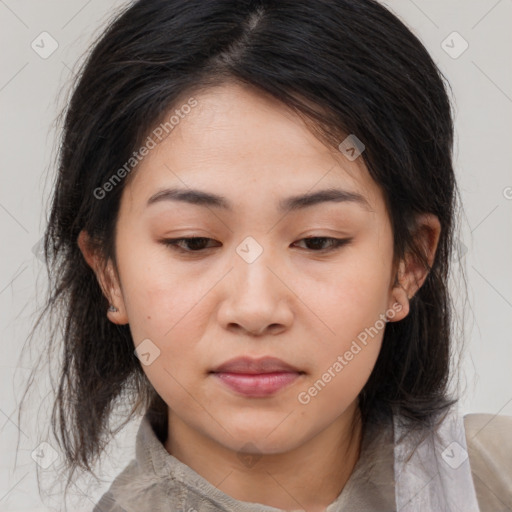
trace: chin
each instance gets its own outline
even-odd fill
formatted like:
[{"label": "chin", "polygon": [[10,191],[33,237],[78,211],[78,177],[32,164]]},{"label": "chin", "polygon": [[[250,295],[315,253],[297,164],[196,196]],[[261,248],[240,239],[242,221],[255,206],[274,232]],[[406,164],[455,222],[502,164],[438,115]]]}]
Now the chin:
[{"label": "chin", "polygon": [[276,422],[255,424],[242,428],[232,423],[226,426],[226,430],[232,434],[232,436],[227,435],[223,437],[225,441],[233,451],[243,451],[248,453],[263,454],[274,454],[283,453],[293,449],[296,445],[300,444],[300,439],[295,439],[296,429],[293,433],[289,428],[284,426],[280,430],[279,421]]}]

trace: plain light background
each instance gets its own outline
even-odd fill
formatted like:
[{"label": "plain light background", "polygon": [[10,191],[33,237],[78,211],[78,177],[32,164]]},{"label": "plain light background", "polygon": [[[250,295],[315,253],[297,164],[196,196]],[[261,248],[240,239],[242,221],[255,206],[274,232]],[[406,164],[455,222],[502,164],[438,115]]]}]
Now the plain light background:
[{"label": "plain light background", "polygon": [[[65,104],[74,72],[94,37],[100,34],[108,20],[127,1],[73,0],[0,0],[0,35],[3,52],[0,72],[1,146],[0,226],[2,234],[0,280],[1,343],[0,434],[0,511],[47,510],[39,499],[36,481],[36,464],[30,455],[44,438],[36,438],[36,415],[39,404],[47,409],[50,403],[42,401],[48,392],[44,379],[35,386],[41,389],[41,400],[33,404],[33,426],[18,425],[16,411],[24,379],[28,374],[30,363],[19,364],[18,356],[35,317],[36,295],[44,292],[44,268],[34,248],[44,232],[50,190],[55,170],[51,165],[57,145],[54,121]],[[469,313],[463,321],[466,331],[467,349],[463,367],[463,396],[459,406],[463,413],[482,412],[512,415],[512,142],[512,30],[512,0],[392,0],[385,2],[421,39],[451,84],[453,90],[456,128],[455,167],[466,215],[461,220],[460,258],[454,262],[454,270],[463,264],[468,275]],[[94,491],[76,489],[81,510],[91,510],[97,498],[133,456],[134,438],[138,423],[133,423],[120,435],[104,473],[104,485]],[[48,52],[52,37],[58,46],[50,56],[42,58],[41,37]],[[457,299],[459,286],[455,280],[452,286]],[[20,448],[16,459],[18,433],[20,437]],[[30,46],[39,44],[39,54]],[[52,503],[61,503],[56,496]]]}]

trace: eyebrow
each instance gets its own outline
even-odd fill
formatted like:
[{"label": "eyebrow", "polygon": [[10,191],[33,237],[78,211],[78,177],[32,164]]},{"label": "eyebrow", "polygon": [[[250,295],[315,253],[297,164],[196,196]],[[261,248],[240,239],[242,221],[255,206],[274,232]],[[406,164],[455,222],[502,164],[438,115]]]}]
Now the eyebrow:
[{"label": "eyebrow", "polygon": [[[349,191],[333,188],[330,188],[311,193],[307,193],[286,198],[279,201],[278,206],[278,211],[285,211],[289,210],[294,211],[314,206],[321,203],[330,202],[342,203],[343,202],[356,204],[368,210],[373,211],[367,199],[362,195],[356,192]],[[150,197],[147,202],[147,206],[163,201],[170,201],[183,202],[195,205],[220,208],[229,211],[233,211],[233,207],[226,197],[196,189],[167,188],[157,192]]]}]

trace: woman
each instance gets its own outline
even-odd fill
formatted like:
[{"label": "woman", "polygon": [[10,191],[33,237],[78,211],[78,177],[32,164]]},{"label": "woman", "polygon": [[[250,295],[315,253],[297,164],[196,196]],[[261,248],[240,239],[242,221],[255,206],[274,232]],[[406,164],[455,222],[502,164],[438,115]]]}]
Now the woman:
[{"label": "woman", "polygon": [[117,477],[94,511],[217,510],[263,511],[508,510],[512,505],[512,418],[483,415],[459,416],[456,397],[449,392],[452,305],[447,287],[458,192],[452,165],[453,123],[443,77],[418,39],[385,7],[371,0],[140,0],[130,5],[101,36],[84,66],[66,113],[59,169],[45,245],[54,280],[49,309],[64,308],[64,358],[52,423],[71,470],[87,469],[103,451],[115,405],[130,404],[125,422],[142,413],[134,461]]}]

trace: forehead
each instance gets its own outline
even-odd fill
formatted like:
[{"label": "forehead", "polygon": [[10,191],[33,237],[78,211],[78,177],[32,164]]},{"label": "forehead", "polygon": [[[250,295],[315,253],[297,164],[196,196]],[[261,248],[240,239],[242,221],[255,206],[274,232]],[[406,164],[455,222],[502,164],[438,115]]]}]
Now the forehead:
[{"label": "forehead", "polygon": [[[384,205],[380,189],[370,176],[361,157],[351,161],[336,148],[328,147],[314,136],[301,118],[273,98],[237,84],[226,84],[194,94],[197,105],[180,116],[172,131],[148,153],[137,166],[134,177],[127,186],[131,198],[138,210],[159,190],[171,187],[202,189],[232,199],[234,204],[257,200],[262,203],[272,196],[287,197],[328,188],[336,188],[363,195],[375,212]],[[176,103],[169,113],[169,117],[180,108],[181,103]],[[184,97],[183,104],[190,98]]]}]

